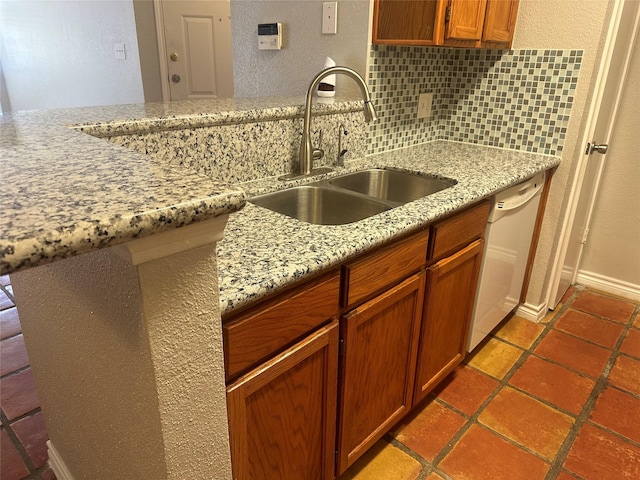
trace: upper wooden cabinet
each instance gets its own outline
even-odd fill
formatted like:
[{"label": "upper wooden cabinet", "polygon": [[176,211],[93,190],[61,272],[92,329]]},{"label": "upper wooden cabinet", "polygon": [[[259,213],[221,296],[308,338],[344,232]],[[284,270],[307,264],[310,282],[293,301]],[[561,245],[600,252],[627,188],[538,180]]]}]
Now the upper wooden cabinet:
[{"label": "upper wooden cabinet", "polygon": [[510,48],[514,30],[519,0],[374,0],[373,35],[373,44],[406,45],[424,45],[468,47]]},{"label": "upper wooden cabinet", "polygon": [[444,27],[444,17],[447,0],[374,0],[374,9],[373,44],[427,45],[438,45],[442,43]]},{"label": "upper wooden cabinet", "polygon": [[487,4],[487,0],[450,0],[445,19],[445,40],[468,40],[477,41],[481,39],[485,13]]},{"label": "upper wooden cabinet", "polygon": [[506,43],[510,46],[513,38],[518,8],[518,0],[489,0],[487,4],[487,8],[482,40],[484,45],[491,46],[488,42]]}]

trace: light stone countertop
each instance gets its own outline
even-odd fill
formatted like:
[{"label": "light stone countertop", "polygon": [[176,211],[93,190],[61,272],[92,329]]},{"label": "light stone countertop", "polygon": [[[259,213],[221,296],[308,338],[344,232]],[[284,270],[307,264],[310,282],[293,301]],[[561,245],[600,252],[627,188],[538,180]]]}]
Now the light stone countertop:
[{"label": "light stone countertop", "polygon": [[[456,186],[352,224],[333,226],[310,225],[246,202],[246,197],[291,186],[274,178],[229,185],[175,166],[168,167],[159,161],[108,142],[96,136],[258,121],[299,116],[304,108],[289,99],[237,99],[159,104],[130,105],[24,112],[0,117],[0,198],[3,207],[0,217],[0,271],[2,275],[232,212],[222,241],[217,244],[221,311],[227,314],[279,289],[338,264],[370,248],[410,232],[560,163],[558,157],[453,142],[439,141],[351,161],[339,174],[367,167],[387,167],[456,179]],[[314,114],[354,111],[357,100],[346,99],[331,105],[314,105]]]},{"label": "light stone countertop", "polygon": [[[230,216],[224,238],[217,247],[221,310],[224,314],[249,304],[284,287],[341,263],[373,247],[416,230],[432,222],[559,164],[559,157],[454,142],[436,141],[426,144],[371,156],[352,162],[338,174],[370,167],[384,167],[458,180],[456,185],[429,196],[351,224],[328,226],[314,225],[296,220],[250,203],[240,212]],[[293,185],[271,178],[258,181],[238,184],[251,196],[277,190]]]},{"label": "light stone countertop", "polygon": [[[0,116],[0,275],[6,274],[200,221],[240,210],[247,200],[243,190],[182,168],[169,165],[95,137],[126,133],[138,133],[166,129],[253,122],[263,119],[288,118],[301,115],[303,99],[292,103],[292,98],[224,99],[202,101],[94,107],[22,112]],[[349,100],[330,105],[315,105],[313,111],[319,114],[354,109],[354,102]]]}]

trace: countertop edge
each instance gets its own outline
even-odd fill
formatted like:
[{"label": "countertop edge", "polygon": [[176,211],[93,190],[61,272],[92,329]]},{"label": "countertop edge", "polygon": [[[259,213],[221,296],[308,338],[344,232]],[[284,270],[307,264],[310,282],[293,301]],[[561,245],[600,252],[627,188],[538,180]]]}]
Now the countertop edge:
[{"label": "countertop edge", "polygon": [[[291,286],[307,280],[360,254],[418,230],[531,177],[540,172],[556,168],[560,163],[560,157],[442,140],[430,143],[370,156],[350,163],[343,173],[366,168],[395,168],[425,174],[433,173],[428,165],[400,164],[397,159],[430,149],[430,145],[445,145],[444,149],[482,151],[487,157],[514,158],[522,163],[505,173],[487,176],[486,181],[473,185],[469,182],[461,182],[459,189],[421,199],[353,224],[335,228],[305,224],[251,204],[242,212],[231,217],[223,240],[218,247],[218,261],[220,289],[220,309],[223,316],[232,316]],[[282,245],[275,239],[265,240],[266,234],[252,242],[244,244],[251,235],[246,229],[247,221],[255,226],[257,221],[264,221],[274,230],[279,229]],[[267,186],[272,179],[266,179],[265,184],[243,185],[250,196],[270,190]],[[260,269],[263,263],[268,265],[267,272],[261,276]],[[232,248],[241,250],[245,258],[239,258]],[[255,243],[258,253],[248,251]],[[300,245],[296,238],[303,238],[306,245]],[[441,176],[455,177],[445,170]],[[299,249],[301,259],[296,258],[295,249]],[[330,253],[321,249],[326,245]],[[278,190],[281,184],[270,188]]]},{"label": "countertop edge", "polygon": [[92,221],[80,221],[72,225],[61,226],[51,231],[41,232],[29,238],[0,238],[0,251],[3,255],[0,261],[0,275],[10,274],[96,250],[113,246],[132,240],[146,237],[169,230],[183,227],[212,218],[240,211],[246,204],[246,193],[238,189],[210,197],[183,203],[152,211]]}]

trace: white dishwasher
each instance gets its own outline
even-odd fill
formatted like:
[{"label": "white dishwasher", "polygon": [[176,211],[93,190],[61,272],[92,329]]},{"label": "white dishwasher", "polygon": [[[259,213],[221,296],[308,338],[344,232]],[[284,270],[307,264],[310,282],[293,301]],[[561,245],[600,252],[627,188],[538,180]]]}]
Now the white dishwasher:
[{"label": "white dishwasher", "polygon": [[478,286],[467,347],[467,351],[471,352],[518,304],[524,278],[542,188],[544,183],[545,173],[543,172],[528,180],[500,192],[493,198],[485,235],[485,248],[482,261]]}]

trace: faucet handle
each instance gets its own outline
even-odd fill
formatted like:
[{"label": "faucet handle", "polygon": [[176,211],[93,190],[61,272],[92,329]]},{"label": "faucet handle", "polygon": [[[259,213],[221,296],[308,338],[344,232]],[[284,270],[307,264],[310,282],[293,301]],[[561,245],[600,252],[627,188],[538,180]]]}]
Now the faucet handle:
[{"label": "faucet handle", "polygon": [[312,156],[313,160],[318,160],[324,157],[324,150],[320,147],[322,147],[323,137],[323,131],[319,129],[319,134],[318,147],[312,147]]}]

